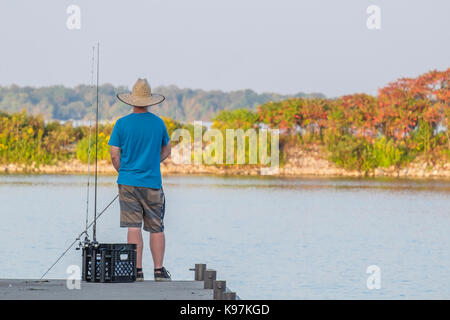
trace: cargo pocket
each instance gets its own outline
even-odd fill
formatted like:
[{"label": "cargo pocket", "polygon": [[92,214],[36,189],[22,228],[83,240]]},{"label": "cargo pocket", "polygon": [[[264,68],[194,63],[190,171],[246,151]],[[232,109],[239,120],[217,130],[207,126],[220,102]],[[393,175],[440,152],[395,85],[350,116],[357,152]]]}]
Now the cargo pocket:
[{"label": "cargo pocket", "polygon": [[165,212],[165,195],[162,187],[161,186],[160,199],[162,205],[161,212],[161,220],[165,219],[164,218]]}]

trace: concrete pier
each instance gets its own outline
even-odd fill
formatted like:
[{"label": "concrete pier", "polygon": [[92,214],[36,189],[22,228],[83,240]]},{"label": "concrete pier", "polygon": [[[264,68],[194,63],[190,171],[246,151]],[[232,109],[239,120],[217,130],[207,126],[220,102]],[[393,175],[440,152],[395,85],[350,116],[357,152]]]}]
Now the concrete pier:
[{"label": "concrete pier", "polygon": [[204,281],[180,281],[160,282],[150,281],[127,283],[101,283],[81,282],[81,288],[69,290],[66,284],[66,280],[42,280],[0,279],[0,300],[72,300],[96,299],[105,300],[209,300],[213,300],[213,289],[204,289]]}]

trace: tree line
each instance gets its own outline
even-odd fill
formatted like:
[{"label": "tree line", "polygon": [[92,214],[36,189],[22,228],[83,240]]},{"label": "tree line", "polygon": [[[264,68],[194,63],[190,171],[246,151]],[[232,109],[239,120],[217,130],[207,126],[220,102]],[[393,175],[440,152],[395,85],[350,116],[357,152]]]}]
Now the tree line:
[{"label": "tree line", "polygon": [[[0,110],[10,113],[20,112],[24,110],[33,115],[40,115],[47,120],[86,120],[92,116],[92,106],[95,90],[92,86],[80,85],[73,88],[69,88],[62,86],[55,86],[35,88],[31,87],[20,87],[16,85],[5,87],[0,87]],[[257,105],[270,101],[278,101],[291,97],[287,95],[281,95],[273,93],[265,93],[259,94],[251,90],[242,90],[227,92],[217,90],[213,91],[182,89],[175,86],[161,86],[152,90],[156,93],[162,94],[167,98],[162,104],[151,109],[160,115],[172,118],[179,121],[208,120],[220,110],[231,110],[239,108],[247,108],[256,109]],[[109,84],[99,85],[99,116],[101,120],[112,120],[129,112],[130,107],[119,101],[116,97],[117,93],[125,92],[129,89],[123,86],[115,87]],[[319,97],[324,95],[298,93],[293,97]]]}]

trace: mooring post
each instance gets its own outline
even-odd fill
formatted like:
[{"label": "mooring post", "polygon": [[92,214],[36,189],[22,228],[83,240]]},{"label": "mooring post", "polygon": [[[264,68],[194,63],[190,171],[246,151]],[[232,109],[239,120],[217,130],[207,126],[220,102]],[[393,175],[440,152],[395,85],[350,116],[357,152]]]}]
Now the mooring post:
[{"label": "mooring post", "polygon": [[195,264],[195,281],[204,281],[205,274],[206,268],[206,264]]},{"label": "mooring post", "polygon": [[226,288],[226,281],[220,280],[213,280],[213,296],[214,300],[221,300],[222,298],[222,294],[225,292]]},{"label": "mooring post", "polygon": [[226,292],[222,293],[222,300],[236,300],[236,293],[234,292]]},{"label": "mooring post", "polygon": [[204,289],[213,289],[213,281],[216,280],[216,276],[217,274],[216,270],[210,269],[206,269],[205,273],[204,282]]}]

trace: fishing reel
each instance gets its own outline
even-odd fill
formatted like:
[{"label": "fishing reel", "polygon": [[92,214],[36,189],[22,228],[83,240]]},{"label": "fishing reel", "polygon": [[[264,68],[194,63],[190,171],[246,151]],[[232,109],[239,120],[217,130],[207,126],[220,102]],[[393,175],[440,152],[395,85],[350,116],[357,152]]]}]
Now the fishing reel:
[{"label": "fishing reel", "polygon": [[96,241],[90,241],[88,237],[86,237],[83,241],[79,241],[78,245],[76,248],[76,250],[91,248],[93,248],[95,249],[99,247],[99,243]]},{"label": "fishing reel", "polygon": [[77,245],[76,250],[78,250],[89,247],[90,245],[90,240],[87,238],[86,237],[84,241],[79,241],[78,246]]},{"label": "fishing reel", "polygon": [[87,248],[92,247],[97,248],[98,246],[98,245],[97,241],[91,241],[88,236],[86,232],[85,235],[85,237],[83,241],[80,241],[80,238],[77,238],[78,241],[79,239],[78,247],[77,245],[76,250],[84,249]]}]

